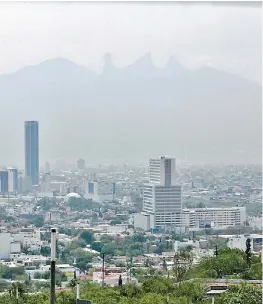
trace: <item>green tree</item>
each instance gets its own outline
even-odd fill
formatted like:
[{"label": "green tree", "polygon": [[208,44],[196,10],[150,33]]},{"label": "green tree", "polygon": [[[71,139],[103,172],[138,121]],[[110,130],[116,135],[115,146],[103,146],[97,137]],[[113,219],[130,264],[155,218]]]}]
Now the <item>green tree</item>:
[{"label": "green tree", "polygon": [[262,303],[262,289],[259,287],[255,286],[248,284],[250,285],[238,285],[230,286],[225,293],[224,293],[218,298],[217,303],[220,304],[258,304]]},{"label": "green tree", "polygon": [[181,252],[176,252],[174,258],[174,263],[173,272],[175,277],[178,282],[182,281],[188,271],[192,265],[193,259],[193,257],[191,253],[186,251],[179,251]]},{"label": "green tree", "polygon": [[246,255],[246,259],[249,269],[251,266],[251,240],[249,237],[246,241],[246,252],[245,250]]},{"label": "green tree", "polygon": [[86,243],[87,244],[92,244],[94,241],[95,240],[94,237],[93,233],[90,231],[86,230],[82,232],[81,231],[80,238],[82,238]]},{"label": "green tree", "polygon": [[93,241],[91,248],[96,251],[101,252],[103,247],[103,244],[101,242],[97,241],[96,241],[94,243]]},{"label": "green tree", "polygon": [[258,263],[256,264],[252,264],[251,268],[246,272],[243,275],[243,279],[250,280],[262,280],[262,263]]}]

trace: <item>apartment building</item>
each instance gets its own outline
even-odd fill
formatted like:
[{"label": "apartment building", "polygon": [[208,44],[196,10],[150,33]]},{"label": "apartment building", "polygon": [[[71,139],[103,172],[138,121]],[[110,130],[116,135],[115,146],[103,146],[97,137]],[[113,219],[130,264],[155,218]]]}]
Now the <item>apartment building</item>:
[{"label": "apartment building", "polygon": [[228,208],[206,208],[184,209],[182,211],[182,224],[190,228],[221,228],[233,226],[237,226],[244,225],[246,218],[246,207],[230,207]]}]

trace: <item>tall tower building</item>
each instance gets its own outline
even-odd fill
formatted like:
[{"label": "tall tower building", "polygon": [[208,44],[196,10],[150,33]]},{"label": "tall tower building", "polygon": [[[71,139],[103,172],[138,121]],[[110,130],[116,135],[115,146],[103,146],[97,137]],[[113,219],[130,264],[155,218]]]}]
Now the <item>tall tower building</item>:
[{"label": "tall tower building", "polygon": [[150,159],[149,162],[149,183],[154,184],[156,184],[166,186],[170,186],[174,184],[175,182],[175,159],[173,158],[166,157],[162,156],[162,157],[155,159]]},{"label": "tall tower building", "polygon": [[0,172],[0,193],[3,194],[7,194],[8,192],[8,171],[5,169],[1,169]]},{"label": "tall tower building", "polygon": [[32,185],[38,185],[39,181],[39,144],[38,121],[25,121],[25,171],[25,175],[31,179]]},{"label": "tall tower building", "polygon": [[18,191],[18,170],[15,168],[7,168],[8,174],[8,192],[10,193],[14,193]]},{"label": "tall tower building", "polygon": [[153,214],[154,218],[154,228],[163,227],[179,227],[181,224],[182,196],[182,192],[181,185],[176,185],[175,180],[175,159],[167,157],[161,157],[157,159],[150,159],[149,164],[149,183],[144,185],[143,194],[143,211],[149,214]]},{"label": "tall tower building", "polygon": [[77,169],[79,170],[83,170],[87,167],[86,166],[85,160],[80,158],[80,159],[77,160]]}]

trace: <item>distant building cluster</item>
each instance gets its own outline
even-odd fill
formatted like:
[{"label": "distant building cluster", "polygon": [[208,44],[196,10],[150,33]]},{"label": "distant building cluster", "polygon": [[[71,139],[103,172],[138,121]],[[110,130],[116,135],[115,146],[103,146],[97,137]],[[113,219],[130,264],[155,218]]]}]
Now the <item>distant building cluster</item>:
[{"label": "distant building cluster", "polygon": [[161,157],[157,159],[150,159],[149,164],[149,183],[145,184],[143,190],[143,212],[132,215],[131,220],[135,228],[140,228],[146,231],[162,228],[167,229],[171,228],[175,231],[179,231],[181,232],[193,229],[206,228],[225,228],[233,226],[240,226],[245,224],[246,220],[246,207],[214,208],[200,208],[182,209],[182,186],[175,183],[176,172],[175,165],[175,159],[168,157]]}]

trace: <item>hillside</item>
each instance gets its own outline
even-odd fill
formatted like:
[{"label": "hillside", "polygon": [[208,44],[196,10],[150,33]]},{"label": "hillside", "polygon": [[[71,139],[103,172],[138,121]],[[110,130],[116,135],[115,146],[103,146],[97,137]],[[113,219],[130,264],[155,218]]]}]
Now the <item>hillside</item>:
[{"label": "hillside", "polygon": [[129,66],[121,69],[115,67],[108,53],[105,60],[105,66],[102,74],[97,74],[68,60],[60,58],[46,61],[34,66],[26,67],[13,74],[0,76],[1,124],[1,129],[6,131],[0,134],[2,163],[23,164],[23,121],[29,119],[40,120],[40,144],[42,161],[64,157],[74,160],[80,156],[92,161],[112,160],[117,158],[131,160],[147,159],[152,154],[170,154],[182,158],[186,157],[191,161],[219,162],[223,161],[232,162],[244,161],[255,162],[261,160],[261,101],[262,87],[256,83],[209,67],[192,70],[187,69],[171,58],[164,69],[153,66],[149,53],[142,57]]}]

